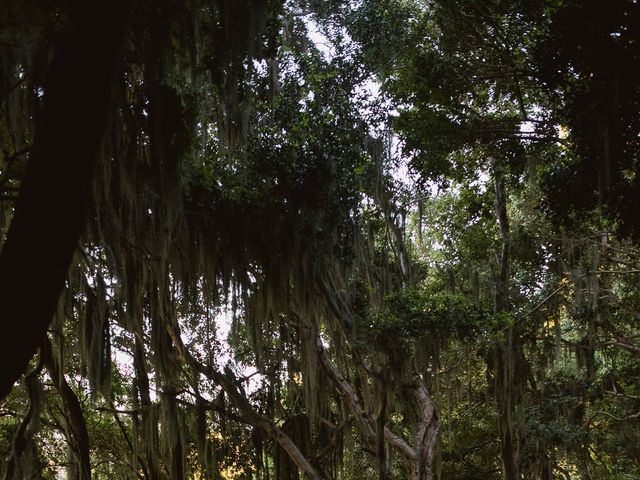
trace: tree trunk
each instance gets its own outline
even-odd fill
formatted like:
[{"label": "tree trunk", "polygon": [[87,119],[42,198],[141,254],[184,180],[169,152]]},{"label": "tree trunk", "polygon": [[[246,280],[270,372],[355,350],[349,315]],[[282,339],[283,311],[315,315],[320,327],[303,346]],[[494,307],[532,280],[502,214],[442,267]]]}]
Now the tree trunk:
[{"label": "tree trunk", "polygon": [[420,413],[420,422],[416,436],[416,459],[412,474],[412,480],[433,480],[432,466],[436,443],[440,428],[440,418],[437,410],[433,402],[429,396],[426,388],[422,380],[416,375],[414,387],[414,394]]},{"label": "tree trunk", "polygon": [[141,333],[135,334],[134,361],[136,393],[139,400],[139,405],[141,412],[141,418],[139,422],[134,416],[134,424],[137,428],[137,434],[139,439],[143,444],[144,456],[147,470],[149,475],[148,480],[160,480],[160,474],[159,465],[157,459],[159,455],[159,447],[158,418],[154,413],[150,393],[150,385],[149,378],[145,364],[145,353],[143,341],[140,339]]},{"label": "tree trunk", "polygon": [[44,358],[41,352],[38,365],[23,378],[29,401],[29,405],[25,416],[16,431],[13,438],[11,452],[6,462],[3,480],[21,480],[25,478],[41,478],[41,467],[39,463],[37,448],[34,441],[34,436],[37,432],[39,424],[39,417],[43,402],[42,397],[42,387],[38,378],[44,365]]},{"label": "tree trunk", "polygon": [[13,218],[0,257],[0,301],[3,317],[3,331],[0,337],[0,400],[7,395],[43,340],[65,282],[69,266],[85,224],[96,161],[107,118],[112,82],[117,68],[119,48],[123,35],[127,0],[119,0],[98,4],[76,0],[72,2],[68,33],[63,43],[58,46],[44,83],[44,103],[41,115],[36,124],[35,141]]},{"label": "tree trunk", "polygon": [[[409,466],[411,480],[433,480],[432,466],[436,443],[440,428],[440,420],[438,412],[420,376],[416,372],[411,387],[418,408],[419,416],[414,446],[410,445],[404,438],[396,434],[385,426],[383,432],[385,442],[394,448],[404,456]],[[352,414],[354,422],[360,433],[363,442],[368,451],[376,452],[378,444],[374,422],[363,406],[363,402],[355,388],[340,372],[330,359],[326,350],[318,338],[318,349],[321,365],[329,377],[333,381]],[[376,458],[381,464],[384,458]],[[386,474],[382,469],[382,465],[379,473]]]},{"label": "tree trunk", "polygon": [[[517,359],[517,344],[519,340],[513,326],[509,325],[505,332],[505,339],[499,342],[494,351],[495,392],[501,445],[501,453],[504,480],[520,480],[519,455],[519,443],[515,429],[515,418],[517,397],[515,372]],[[510,230],[507,209],[507,200],[504,182],[504,174],[501,168],[494,159],[490,158],[494,182],[496,215],[500,232],[501,249],[498,261],[498,273],[495,279],[494,315],[498,315],[510,310],[509,282]]]},{"label": "tree trunk", "polygon": [[57,391],[59,392],[62,403],[62,410],[64,414],[64,423],[66,427],[65,435],[70,451],[70,463],[67,476],[68,480],[91,480],[89,438],[84,417],[80,403],[75,393],[67,382],[57,360],[53,355],[51,343],[47,338],[43,348],[44,363],[47,370]]}]

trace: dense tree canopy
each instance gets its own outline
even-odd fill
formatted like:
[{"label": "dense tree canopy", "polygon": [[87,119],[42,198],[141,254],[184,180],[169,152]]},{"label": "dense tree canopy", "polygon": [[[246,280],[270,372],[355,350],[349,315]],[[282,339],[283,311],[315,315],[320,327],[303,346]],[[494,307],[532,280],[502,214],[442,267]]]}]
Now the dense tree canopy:
[{"label": "dense tree canopy", "polygon": [[635,210],[640,194],[638,171],[640,127],[640,82],[634,73],[640,56],[640,7],[635,1],[403,0],[324,1],[234,0],[116,0],[97,7],[78,0],[37,2],[0,1],[0,275],[0,474],[5,479],[366,479],[640,479],[640,228]]}]

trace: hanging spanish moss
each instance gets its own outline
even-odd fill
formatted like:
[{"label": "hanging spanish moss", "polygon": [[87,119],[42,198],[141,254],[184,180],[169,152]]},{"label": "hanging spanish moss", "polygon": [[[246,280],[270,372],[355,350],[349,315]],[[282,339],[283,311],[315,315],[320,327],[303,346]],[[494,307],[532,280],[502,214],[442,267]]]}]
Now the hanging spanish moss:
[{"label": "hanging spanish moss", "polygon": [[[636,84],[623,64],[637,64],[633,8],[623,1],[592,19],[577,2],[526,6],[510,1],[487,5],[447,1],[335,2],[264,0],[114,0],[94,11],[82,2],[7,0],[0,7],[0,238],[7,339],[0,354],[20,362],[0,361],[0,472],[5,480],[32,478],[175,480],[321,480],[486,478],[617,478],[638,473],[638,329],[640,256],[633,240],[618,238],[623,220],[612,211],[628,203],[633,184],[637,121],[616,99],[627,96],[630,111],[637,105]],[[571,188],[588,186],[580,169],[602,155],[608,185],[571,200]],[[567,219],[553,209],[557,182],[567,186]],[[602,114],[602,125],[592,128],[589,104]],[[628,194],[607,205],[616,183]],[[584,37],[567,18],[581,18],[589,38]],[[5,398],[22,369],[22,381]],[[585,215],[593,196],[599,205]]]},{"label": "hanging spanish moss", "polygon": [[33,478],[40,474],[41,467],[38,446],[34,438],[40,426],[40,416],[43,405],[43,394],[42,386],[38,377],[44,366],[44,356],[40,355],[38,365],[26,375],[24,380],[28,395],[29,403],[27,411],[25,415],[14,434],[10,456],[7,460],[3,480],[17,480],[25,478]]}]

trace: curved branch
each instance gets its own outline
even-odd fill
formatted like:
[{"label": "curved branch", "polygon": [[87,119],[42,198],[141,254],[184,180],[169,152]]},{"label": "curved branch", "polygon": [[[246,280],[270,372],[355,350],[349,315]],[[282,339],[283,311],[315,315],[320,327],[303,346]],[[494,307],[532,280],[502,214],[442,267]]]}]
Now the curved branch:
[{"label": "curved branch", "polygon": [[266,417],[260,414],[251,406],[245,393],[237,379],[228,371],[224,374],[209,366],[202,365],[185,347],[179,335],[173,335],[178,350],[191,368],[222,388],[233,402],[234,406],[241,411],[246,421],[253,426],[261,429],[282,447],[301,473],[309,480],[322,480],[321,476],[305,457],[291,438]]}]

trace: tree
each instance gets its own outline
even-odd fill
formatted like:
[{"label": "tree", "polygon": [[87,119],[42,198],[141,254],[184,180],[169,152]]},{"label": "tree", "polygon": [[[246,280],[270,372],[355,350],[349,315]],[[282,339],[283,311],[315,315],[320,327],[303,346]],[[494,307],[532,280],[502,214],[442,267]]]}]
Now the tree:
[{"label": "tree", "polygon": [[[71,7],[69,25],[47,70],[42,88],[46,93],[30,150],[30,158],[13,216],[0,257],[0,288],[7,335],[1,346],[0,398],[5,397],[43,340],[62,289],[72,256],[84,226],[97,154],[104,129],[111,91],[111,80],[118,68],[119,46],[122,40],[126,6],[125,2],[116,2],[103,10],[87,11],[87,7],[75,4]],[[22,66],[17,62],[9,67],[12,77]],[[22,15],[26,15],[25,7],[10,5]],[[16,156],[15,145],[8,144],[9,152]],[[54,231],[58,232],[47,241],[41,242]],[[71,142],[77,148],[69,149]]]},{"label": "tree", "polygon": [[[623,236],[631,224],[621,211],[633,183],[633,112],[615,102],[615,82],[599,59],[576,48],[586,40],[619,58],[634,58],[632,5],[617,3],[605,19],[588,22],[596,37],[566,34],[563,26],[601,7],[553,2],[314,2],[161,0],[119,4],[108,32],[100,31],[80,3],[52,2],[38,7],[11,3],[0,22],[0,230],[5,238],[0,275],[11,296],[0,303],[40,324],[39,330],[15,323],[7,340],[23,351],[21,364],[5,349],[7,392],[21,369],[28,372],[0,404],[0,468],[4,478],[122,478],[384,479],[541,478],[617,478],[638,475],[637,307],[637,245]],[[558,183],[573,165],[596,165],[604,180],[609,157],[611,182],[582,199],[558,194]],[[83,170],[48,160],[63,147]],[[595,121],[581,111],[581,102],[592,102],[608,121]],[[46,233],[19,243],[29,221]],[[23,289],[42,270],[52,275],[33,290]],[[78,207],[60,223],[59,199]],[[576,185],[590,184],[585,167],[572,174]],[[620,88],[632,99],[633,79]],[[60,191],[66,194],[43,200],[42,193]],[[72,98],[62,109],[56,96]]]}]

